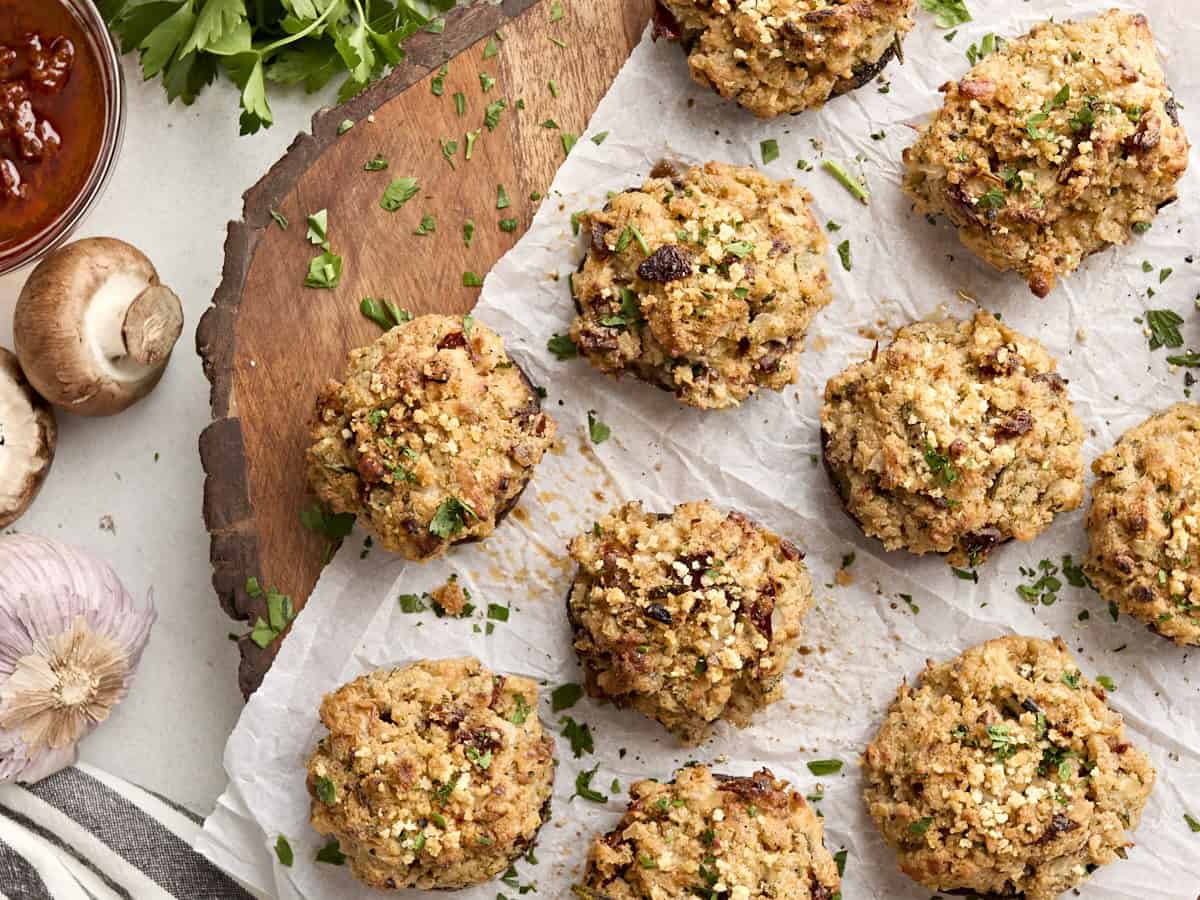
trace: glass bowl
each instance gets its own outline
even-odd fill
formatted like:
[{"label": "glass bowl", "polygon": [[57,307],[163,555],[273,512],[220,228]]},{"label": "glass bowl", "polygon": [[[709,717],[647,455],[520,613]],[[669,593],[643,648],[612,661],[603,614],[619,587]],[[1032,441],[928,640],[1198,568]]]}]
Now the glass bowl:
[{"label": "glass bowl", "polygon": [[33,262],[63,242],[85,217],[106,187],[117,160],[123,137],[126,111],[126,96],[119,51],[100,13],[91,0],[27,0],[32,3],[57,2],[66,7],[78,21],[97,59],[106,103],[105,121],[98,155],[81,190],[52,222],[35,233],[24,236],[0,251],[0,276]]}]

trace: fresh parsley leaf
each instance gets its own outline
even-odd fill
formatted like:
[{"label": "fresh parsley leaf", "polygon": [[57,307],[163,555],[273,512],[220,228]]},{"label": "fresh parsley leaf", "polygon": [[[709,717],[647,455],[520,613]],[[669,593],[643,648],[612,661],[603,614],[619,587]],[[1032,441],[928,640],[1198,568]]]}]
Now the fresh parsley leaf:
[{"label": "fresh parsley leaf", "polygon": [[497,192],[496,209],[504,209],[510,207],[510,199],[503,184],[497,184]]},{"label": "fresh parsley leaf", "polygon": [[602,131],[592,136],[591,141],[598,146],[604,143],[609,134],[609,131]]},{"label": "fresh parsley leaf", "polygon": [[852,271],[851,248],[849,238],[840,242],[837,246],[837,252],[844,270],[848,272]]},{"label": "fresh parsley leaf", "polygon": [[1184,367],[1200,367],[1200,352],[1194,350],[1190,350],[1183,354],[1173,355],[1167,357],[1167,362],[1172,365]]},{"label": "fresh parsley leaf", "polygon": [[483,51],[482,57],[484,60],[488,60],[496,56],[499,51],[499,45],[494,37],[488,40]]},{"label": "fresh parsley leaf", "polygon": [[577,774],[575,781],[575,792],[569,800],[577,796],[593,802],[602,804],[608,802],[607,796],[591,788],[591,782],[598,768],[598,764],[590,770],[582,771]]},{"label": "fresh parsley leaf", "polygon": [[444,92],[445,79],[448,73],[448,66],[443,64],[436,75],[431,80],[431,93],[435,96],[442,97]]},{"label": "fresh parsley leaf", "polygon": [[388,160],[382,154],[378,154],[362,166],[365,171],[379,171],[386,170],[389,165]]},{"label": "fresh parsley leaf", "polygon": [[563,361],[575,358],[578,354],[578,349],[569,336],[556,334],[547,341],[547,348],[559,361]]},{"label": "fresh parsley leaf", "polygon": [[844,876],[848,855],[848,851],[843,849],[834,854],[834,860],[838,870],[839,878]]},{"label": "fresh parsley leaf", "polygon": [[513,707],[507,717],[510,722],[517,725],[524,724],[527,720],[532,709],[529,703],[523,695],[519,694],[513,694]]},{"label": "fresh parsley leaf", "polygon": [[575,146],[578,140],[578,136],[573,133],[563,131],[560,137],[562,148],[565,155],[569,155]]},{"label": "fresh parsley leaf", "polygon": [[455,106],[456,114],[461,117],[461,116],[465,115],[466,103],[465,95],[462,91],[454,93],[453,100]]},{"label": "fresh parsley leaf", "polygon": [[507,107],[507,103],[503,98],[487,105],[485,109],[484,125],[490,133],[494,131],[498,124],[502,113]]},{"label": "fresh parsley leaf", "polygon": [[471,507],[456,497],[447,497],[438,507],[429,525],[429,531],[438,537],[445,539],[451,538],[463,531],[466,525],[468,516],[478,519],[477,515]]},{"label": "fresh parsley leaf", "polygon": [[286,230],[289,226],[289,221],[283,214],[273,209],[269,211],[272,218],[281,229]]},{"label": "fresh parsley leaf", "polygon": [[924,817],[910,824],[909,828],[909,832],[914,835],[925,835],[933,823],[933,817]]},{"label": "fresh parsley leaf", "polygon": [[299,517],[305,528],[334,540],[339,540],[347,536],[352,532],[356,516],[352,513],[342,513],[336,514],[327,512],[320,504],[314,502],[311,506],[301,510]]},{"label": "fresh parsley leaf", "polygon": [[469,248],[472,242],[475,230],[475,224],[472,219],[467,219],[462,226],[462,230],[464,245]]},{"label": "fresh parsley leaf", "polygon": [[1178,313],[1168,309],[1147,310],[1145,318],[1146,323],[1150,331],[1150,349],[1155,350],[1160,347],[1175,348],[1181,347],[1184,342],[1179,326],[1183,324],[1184,320]]},{"label": "fresh parsley leaf", "polygon": [[611,433],[609,426],[597,418],[594,410],[589,410],[587,414],[587,420],[589,435],[593,444],[599,444],[605,442],[610,437]]},{"label": "fresh parsley leaf", "polygon": [[417,178],[409,176],[395,179],[389,184],[380,201],[380,206],[385,210],[393,212],[401,208],[418,193],[419,187]]},{"label": "fresh parsley leaf", "polygon": [[779,158],[780,152],[777,140],[773,139],[768,139],[760,142],[760,149],[763,165],[768,164]]},{"label": "fresh parsley leaf", "polygon": [[323,803],[327,805],[331,805],[336,802],[336,786],[333,781],[325,777],[318,777],[315,783],[315,787],[317,798]]},{"label": "fresh parsley leaf", "polygon": [[824,760],[815,760],[807,762],[807,767],[814,776],[823,776],[836,774],[842,770],[843,766],[843,761],[836,759],[826,759]]},{"label": "fresh parsley leaf", "polygon": [[992,187],[976,200],[976,207],[983,210],[988,210],[995,211],[1004,208],[1007,202],[1003,192],[998,187]]},{"label": "fresh parsley leaf", "polygon": [[518,223],[516,219],[511,218],[509,219],[500,219],[498,225],[500,230],[507,233],[511,233],[517,231]]},{"label": "fresh parsley leaf", "polygon": [[579,758],[594,752],[594,743],[590,728],[586,723],[579,723],[569,716],[564,716],[561,721],[563,726],[561,734],[569,740],[574,757]]},{"label": "fresh parsley leaf", "polygon": [[1184,813],[1184,819],[1191,832],[1196,833],[1200,833],[1200,820],[1198,820],[1189,813]]},{"label": "fresh parsley leaf", "polygon": [[413,317],[411,313],[389,300],[366,297],[360,301],[360,313],[386,331],[411,320]]},{"label": "fresh parsley leaf", "polygon": [[294,862],[294,853],[287,839],[284,835],[280,834],[277,838],[274,849],[278,860],[280,864],[286,867],[291,867]]},{"label": "fresh parsley leaf", "polygon": [[753,252],[754,244],[749,241],[742,240],[740,241],[734,241],[724,246],[724,254],[734,256],[738,258],[743,258]]},{"label": "fresh parsley leaf", "polygon": [[491,90],[496,85],[496,79],[486,73],[481,72],[479,75],[479,79],[481,90],[485,93]]},{"label": "fresh parsley leaf", "polygon": [[1110,676],[1104,675],[1098,675],[1096,681],[1107,691],[1117,691],[1117,686],[1115,682]]},{"label": "fresh parsley leaf", "polygon": [[408,614],[423,612],[429,609],[424,599],[429,595],[405,594],[401,594],[398,598],[398,603],[402,612]]},{"label": "fresh parsley leaf", "polygon": [[463,286],[468,287],[481,287],[483,283],[483,279],[479,274],[469,270],[463,272],[462,281]]},{"label": "fresh parsley leaf", "polygon": [[341,256],[327,250],[320,255],[311,260],[307,275],[304,281],[304,286],[312,288],[331,289],[339,285],[342,272],[343,261]]},{"label": "fresh parsley leaf", "polygon": [[550,7],[550,12],[549,19],[552,23],[560,21],[564,16],[564,11],[561,0],[552,0]]},{"label": "fresh parsley leaf", "polygon": [[553,712],[558,712],[573,707],[583,695],[583,689],[578,683],[566,683],[554,689],[551,695],[551,703]]},{"label": "fresh parsley leaf", "polygon": [[318,862],[338,866],[344,865],[346,858],[340,847],[338,839],[332,839],[317,852],[315,859]]},{"label": "fresh parsley leaf", "polygon": [[306,219],[308,227],[306,235],[308,241],[315,245],[322,246],[324,250],[330,249],[327,237],[328,219],[328,209],[322,209],[310,215]]},{"label": "fresh parsley leaf", "polygon": [[414,235],[423,236],[431,234],[436,231],[436,218],[431,214],[424,214],[418,226],[414,231]]},{"label": "fresh parsley leaf", "polygon": [[936,446],[929,444],[926,448],[924,454],[925,461],[933,476],[947,486],[956,482],[958,478],[958,472],[951,459],[946,455],[939,452]]},{"label": "fresh parsley leaf", "polygon": [[920,0],[923,9],[934,14],[936,26],[947,29],[972,21],[972,17],[963,0]]}]

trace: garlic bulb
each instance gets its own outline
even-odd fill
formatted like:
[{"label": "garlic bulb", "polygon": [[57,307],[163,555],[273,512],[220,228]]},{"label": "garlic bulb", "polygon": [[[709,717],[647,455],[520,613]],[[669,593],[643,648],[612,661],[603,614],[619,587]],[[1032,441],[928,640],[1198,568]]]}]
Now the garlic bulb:
[{"label": "garlic bulb", "polygon": [[25,535],[0,536],[0,781],[35,782],[75,762],[77,742],[107,718],[114,705],[125,695],[156,617],[152,600],[137,604],[109,566],[57,541]]}]

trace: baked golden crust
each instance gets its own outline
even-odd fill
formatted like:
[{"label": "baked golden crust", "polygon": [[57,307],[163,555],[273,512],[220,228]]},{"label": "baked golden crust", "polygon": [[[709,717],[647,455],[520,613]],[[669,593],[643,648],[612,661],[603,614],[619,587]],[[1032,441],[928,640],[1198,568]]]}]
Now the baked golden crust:
[{"label": "baked golden crust", "polygon": [[1088,519],[1090,546],[1084,570],[1105,599],[1117,604],[1122,611],[1146,623],[1156,632],[1182,645],[1200,645],[1200,405],[1180,402],[1126,432],[1114,447],[1092,463],[1096,477]]},{"label": "baked golden crust", "polygon": [[953,566],[979,563],[996,544],[1009,539],[1031,540],[1048,527],[1056,513],[1078,508],[1083,496],[1082,430],[1054,361],[1039,343],[1008,328],[988,312],[978,312],[971,320],[920,321],[900,329],[889,346],[827,382],[821,416],[825,464],[848,511],[869,535],[880,539],[887,549],[943,553]]},{"label": "baked golden crust", "polygon": [[353,351],[342,383],[330,381],[320,395],[307,456],[309,483],[319,499],[335,513],[351,513],[387,549],[419,561],[442,555],[452,543],[486,538],[516,501],[555,434],[555,422],[541,410],[538,398],[525,376],[505,352],[501,338],[487,326],[468,317],[421,315],[392,329],[367,346]]},{"label": "baked golden crust", "polygon": [[568,551],[579,567],[567,604],[589,695],[634,708],[661,723],[687,745],[703,740],[719,718],[745,728],[753,712],[782,697],[782,678],[801,636],[801,619],[812,602],[811,582],[799,551],[787,541],[735,512],[723,513],[707,502],[682,503],[669,516],[646,513],[638,502],[628,503],[603,516],[592,531],[573,538]]},{"label": "baked golden crust", "polygon": [[768,118],[822,106],[830,97],[860,87],[881,71],[896,52],[899,43],[914,25],[911,15],[916,0],[660,0],[670,19],[659,27],[678,36],[687,49],[689,67],[694,80],[733,100],[759,117]]},{"label": "baked golden crust", "polygon": [[944,84],[945,104],[904,155],[907,170],[903,185],[921,214],[945,214],[958,229],[961,241],[997,269],[1019,271],[1035,294],[1044,298],[1053,287],[1057,276],[1073,272],[1087,255],[1130,240],[1132,231],[1147,228],[1160,207],[1176,199],[1176,185],[1186,168],[1189,148],[1144,15],[1115,10],[1083,22],[1045,22],[984,58],[959,81]]},{"label": "baked golden crust", "polygon": [[311,822],[318,833],[338,840],[356,878],[374,888],[456,888],[485,881],[503,872],[512,861],[528,850],[547,816],[555,764],[553,739],[543,731],[537,712],[538,692],[535,682],[521,677],[494,675],[473,658],[422,661],[402,668],[370,672],[324,697],[320,719],[329,731],[308,759],[307,789],[312,797]]},{"label": "baked golden crust", "polygon": [[678,770],[669,785],[646,779],[631,785],[629,808],[615,830],[593,840],[583,881],[573,891],[581,900],[655,900],[696,896],[751,900],[782,898],[789,900],[832,900],[841,885],[836,863],[823,843],[823,823],[799,794],[765,768],[751,776],[735,778],[711,773],[707,766],[697,765]]},{"label": "baked golden crust", "polygon": [[888,844],[896,849],[900,870],[932,890],[1051,900],[1085,881],[1092,868],[1114,861],[1130,844],[1126,833],[1136,828],[1156,775],[1146,755],[1127,741],[1121,716],[1107,706],[1105,691],[1082,675],[1062,641],[1009,636],[984,643],[943,664],[929,663],[915,687],[903,683],[878,734],[868,746],[862,760],[867,808]]},{"label": "baked golden crust", "polygon": [[578,313],[570,332],[582,355],[600,370],[615,376],[627,371],[674,392],[683,403],[700,408],[723,408],[736,405],[762,386],[778,390],[794,382],[804,336],[815,314],[831,300],[826,254],[828,243],[808,206],[809,195],[789,182],[775,182],[751,168],[711,162],[681,173],[661,165],[643,186],[614,196],[603,210],[586,214],[581,221],[590,241],[587,256],[571,282]]}]

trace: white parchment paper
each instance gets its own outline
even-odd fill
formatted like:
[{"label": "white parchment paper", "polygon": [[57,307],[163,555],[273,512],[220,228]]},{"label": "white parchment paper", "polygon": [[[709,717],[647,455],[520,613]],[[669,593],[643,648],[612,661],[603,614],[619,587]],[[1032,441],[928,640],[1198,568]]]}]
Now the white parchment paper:
[{"label": "white parchment paper", "polygon": [[[1040,18],[1095,15],[1107,3],[970,0],[975,19],[949,42],[924,11],[905,45],[906,64],[889,66],[884,78],[817,112],[763,123],[691,83],[679,47],[643,40],[555,180],[529,232],[487,278],[476,315],[498,330],[532,377],[548,391],[547,407],[558,420],[565,449],[544,459],[520,507],[489,540],[427,565],[409,564],[376,550],[361,559],[362,534],[352,536],[329,567],[227,745],[225,764],[231,781],[197,847],[257,889],[306,900],[377,897],[340,869],[312,861],[321,841],[309,826],[304,761],[321,732],[316,713],[321,695],[374,667],[426,657],[474,654],[497,670],[524,673],[545,683],[542,717],[556,731],[561,717],[549,710],[549,688],[580,680],[563,608],[572,567],[564,560],[567,540],[613,504],[634,497],[659,510],[699,497],[742,511],[797,542],[806,552],[819,600],[806,619],[806,648],[782,700],[741,733],[724,727],[702,748],[683,751],[652,721],[585,700],[566,713],[591,725],[597,749],[579,760],[561,738],[553,821],[543,829],[536,864],[518,863],[519,883],[536,882],[540,897],[566,898],[592,836],[613,826],[636,777],[667,777],[684,760],[718,761],[721,770],[745,774],[764,763],[808,794],[823,792],[827,846],[849,850],[843,897],[924,900],[930,892],[901,876],[862,805],[857,760],[901,680],[986,638],[1013,632],[1065,638],[1088,676],[1109,675],[1119,686],[1111,696],[1137,743],[1149,751],[1160,774],[1127,860],[1101,869],[1079,892],[1085,899],[1194,900],[1200,893],[1200,839],[1183,820],[1187,810],[1200,817],[1200,693],[1196,654],[1174,647],[1124,616],[1114,622],[1098,594],[1066,586],[1053,606],[1029,606],[1016,592],[1021,567],[1084,553],[1083,510],[1061,517],[1032,545],[1004,545],[982,567],[978,585],[956,578],[940,560],[883,552],[844,516],[818,462],[818,403],[827,378],[871,352],[871,330],[884,335],[916,317],[973,313],[965,293],[1055,353],[1086,428],[1089,461],[1150,412],[1184,398],[1183,375],[1150,349],[1136,318],[1148,308],[1172,308],[1185,317],[1188,346],[1200,347],[1200,318],[1193,307],[1200,271],[1191,261],[1199,209],[1196,160],[1180,188],[1181,196],[1134,245],[1094,256],[1043,302],[1031,296],[1018,276],[996,274],[961,248],[953,231],[914,215],[899,189],[901,151],[940,101],[937,86],[966,72],[965,48],[988,32],[1016,36]],[[703,414],[632,378],[613,383],[579,360],[558,363],[545,349],[548,336],[566,331],[572,313],[566,278],[582,255],[568,217],[643,179],[660,157],[760,165],[760,140],[776,139],[781,156],[765,169],[810,189],[819,220],[838,223],[831,242],[851,241],[852,272],[830,254],[835,300],[815,321],[796,386],[781,394],[760,393],[735,411]],[[1200,29],[1191,0],[1145,0],[1189,133],[1200,137]],[[487,634],[484,619],[452,620],[401,612],[396,597],[435,588],[454,572],[479,602],[511,605],[511,617]],[[867,208],[818,168],[825,157],[865,174],[873,196]],[[576,772],[596,766],[593,786],[613,795],[605,806],[572,799]],[[593,447],[587,438],[587,410],[612,427],[612,439]],[[841,774],[816,779],[804,763],[822,757],[845,761]],[[270,847],[282,833],[296,850],[293,868],[278,866]],[[459,893],[466,900],[488,900],[514,889],[497,882]],[[834,573],[847,553],[856,553],[851,585],[836,586]],[[587,139],[607,130],[603,145]]]}]

